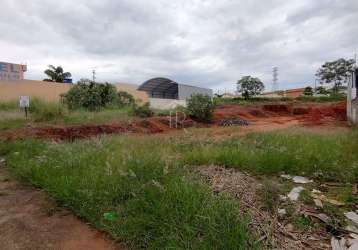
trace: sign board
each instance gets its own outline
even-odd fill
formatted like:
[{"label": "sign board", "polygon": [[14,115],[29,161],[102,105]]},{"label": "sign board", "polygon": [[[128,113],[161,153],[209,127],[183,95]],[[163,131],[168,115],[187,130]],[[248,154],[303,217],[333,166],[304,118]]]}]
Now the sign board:
[{"label": "sign board", "polygon": [[19,102],[20,108],[28,108],[30,104],[30,101],[29,96],[20,96]]}]

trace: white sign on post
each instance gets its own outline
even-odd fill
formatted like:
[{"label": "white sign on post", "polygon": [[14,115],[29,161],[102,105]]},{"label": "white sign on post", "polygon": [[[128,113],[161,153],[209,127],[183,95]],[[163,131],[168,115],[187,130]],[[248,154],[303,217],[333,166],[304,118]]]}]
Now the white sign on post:
[{"label": "white sign on post", "polygon": [[29,97],[30,96],[20,96],[19,102],[20,108],[25,108],[29,107],[30,102]]}]

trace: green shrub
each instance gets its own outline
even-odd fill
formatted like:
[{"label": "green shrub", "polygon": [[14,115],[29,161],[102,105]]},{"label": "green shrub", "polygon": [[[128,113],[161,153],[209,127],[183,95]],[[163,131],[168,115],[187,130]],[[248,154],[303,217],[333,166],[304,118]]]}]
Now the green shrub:
[{"label": "green shrub", "polygon": [[187,109],[190,116],[202,122],[209,122],[212,120],[214,108],[215,106],[213,101],[211,97],[207,95],[199,94],[193,94],[187,101]]},{"label": "green shrub", "polygon": [[149,103],[145,103],[145,104],[141,106],[137,105],[134,105],[132,109],[132,112],[134,116],[137,116],[143,118],[149,117],[153,116],[154,113],[153,112],[150,108]]},{"label": "green shrub", "polygon": [[94,82],[90,82],[88,83],[84,81],[80,81],[70,89],[67,93],[62,96],[64,104],[65,102],[70,109],[77,109],[84,108],[92,111],[100,109],[107,106],[115,104],[117,100],[117,95],[116,90],[114,86],[108,83],[102,84]]},{"label": "green shrub", "polygon": [[30,99],[30,103],[29,112],[36,122],[37,121],[49,121],[61,118],[63,118],[65,114],[65,108],[60,103],[52,102],[46,102],[36,98]]},{"label": "green shrub", "polygon": [[117,105],[120,107],[124,107],[131,106],[135,104],[135,100],[133,96],[127,92],[123,91],[119,91],[117,94]]}]

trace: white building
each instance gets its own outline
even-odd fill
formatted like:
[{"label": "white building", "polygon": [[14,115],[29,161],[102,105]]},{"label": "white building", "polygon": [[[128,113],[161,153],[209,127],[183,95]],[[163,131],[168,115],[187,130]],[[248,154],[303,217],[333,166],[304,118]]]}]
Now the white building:
[{"label": "white building", "polygon": [[347,92],[347,116],[349,121],[354,124],[358,124],[358,69],[356,69],[354,73],[353,71],[351,75],[349,78]]}]

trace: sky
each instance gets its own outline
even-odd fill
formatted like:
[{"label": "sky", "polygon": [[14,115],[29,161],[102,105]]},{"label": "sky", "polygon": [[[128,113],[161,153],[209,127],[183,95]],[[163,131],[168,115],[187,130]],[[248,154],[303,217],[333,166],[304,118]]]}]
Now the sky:
[{"label": "sky", "polygon": [[153,77],[167,77],[177,82],[211,88],[217,91],[235,91],[237,80],[246,75],[258,77],[264,82],[267,91],[272,90],[272,67],[279,67],[278,85],[280,89],[303,87],[314,84],[316,71],[324,62],[344,58],[354,58],[354,54],[358,52],[358,0],[352,0],[202,0],[180,0],[176,1],[160,0],[30,0],[0,0],[0,61],[19,63],[27,63],[28,67],[25,77],[29,79],[41,80],[46,77],[43,72],[49,64],[61,65],[65,71],[70,71],[75,82],[81,78],[92,78],[92,69],[96,69],[97,81],[121,82],[139,84]]}]

